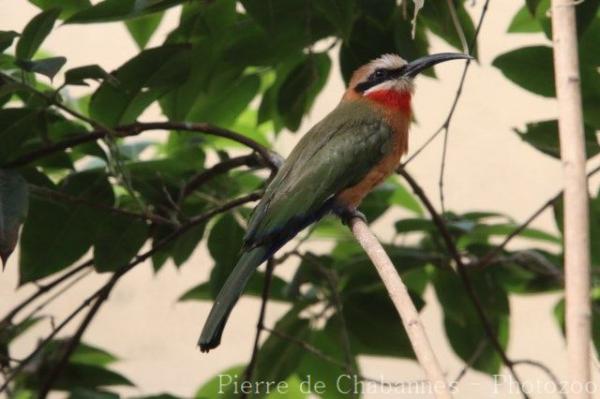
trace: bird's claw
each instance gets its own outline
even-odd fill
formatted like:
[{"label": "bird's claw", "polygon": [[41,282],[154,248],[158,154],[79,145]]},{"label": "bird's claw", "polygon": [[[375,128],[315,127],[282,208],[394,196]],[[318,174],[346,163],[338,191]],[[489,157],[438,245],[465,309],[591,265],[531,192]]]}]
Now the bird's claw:
[{"label": "bird's claw", "polygon": [[342,208],[342,209],[337,210],[336,213],[341,220],[344,225],[350,226],[352,219],[357,218],[361,220],[366,223],[367,223],[367,219],[365,215],[361,212],[359,210],[355,209]]}]

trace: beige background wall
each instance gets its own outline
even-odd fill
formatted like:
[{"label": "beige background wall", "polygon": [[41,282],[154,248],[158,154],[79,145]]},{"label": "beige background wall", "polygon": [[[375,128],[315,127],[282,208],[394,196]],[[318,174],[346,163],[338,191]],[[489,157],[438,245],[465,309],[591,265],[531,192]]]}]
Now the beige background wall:
[{"label": "beige background wall", "polygon": [[[511,17],[523,1],[492,0],[480,38],[480,64],[472,66],[459,107],[452,123],[445,185],[447,208],[462,211],[469,209],[497,209],[522,221],[561,186],[560,164],[523,143],[511,130],[527,122],[556,116],[556,101],[531,95],[508,81],[490,64],[496,55],[522,45],[547,42],[542,35],[505,35]],[[249,360],[259,302],[253,299],[243,299],[233,313],[221,348],[206,355],[196,350],[195,343],[203,321],[209,309],[209,303],[177,303],[176,299],[182,292],[207,278],[211,263],[205,248],[198,248],[191,261],[179,270],[169,264],[154,277],[150,264],[139,266],[118,285],[85,337],[85,341],[109,349],[123,360],[114,366],[140,387],[122,390],[129,394],[147,394],[168,391],[186,397],[191,396],[202,382],[222,369]],[[510,357],[535,359],[548,365],[562,378],[566,377],[564,343],[550,313],[559,295],[548,294],[534,297],[519,296],[511,299],[512,312],[509,353]],[[62,26],[52,33],[43,46],[45,50],[68,57],[67,67],[98,63],[108,70],[115,68],[134,54],[136,48],[122,24],[103,24],[88,26]],[[414,106],[420,123],[412,128],[411,149],[417,148],[443,121],[454,95],[462,67],[459,63],[449,63],[436,69],[440,80],[418,78]],[[432,290],[427,293],[428,304],[423,311],[423,319],[441,361],[450,376],[456,376],[462,365],[449,348],[443,333],[441,314]],[[361,358],[361,364],[365,375],[388,380],[408,381],[421,379],[420,371],[414,362],[377,358]],[[441,143],[439,139],[416,159],[409,168],[438,205],[437,183]],[[458,398],[519,397],[506,391],[506,386],[494,387],[493,380],[477,372],[470,372],[459,387]],[[37,10],[24,0],[0,0],[0,29],[20,31]],[[303,132],[334,107],[344,88],[335,63],[329,82],[303,126]],[[12,257],[4,273],[0,274],[0,314],[4,312],[33,290],[31,286],[14,293],[17,282],[17,256]],[[56,301],[47,311],[60,316],[65,314],[88,292],[104,280],[105,276],[92,276],[80,283],[69,296]],[[28,352],[47,329],[47,324],[19,342],[17,357]],[[159,44],[176,22],[177,14],[170,11],[151,43]],[[388,216],[376,224],[377,233],[385,239],[391,236],[394,219]],[[301,135],[285,135],[275,148],[286,155]],[[518,370],[526,381],[547,381],[539,371],[523,366]],[[548,212],[534,223],[535,227],[556,231],[552,216]],[[267,322],[269,326],[286,308],[274,303],[268,307]],[[434,37],[432,52],[451,50]],[[468,9],[478,17],[483,1]],[[287,274],[295,264],[286,264],[277,272]],[[156,114],[151,112],[144,118],[157,119]],[[387,395],[369,395],[368,398],[391,397]],[[535,395],[541,399],[557,395]]]}]

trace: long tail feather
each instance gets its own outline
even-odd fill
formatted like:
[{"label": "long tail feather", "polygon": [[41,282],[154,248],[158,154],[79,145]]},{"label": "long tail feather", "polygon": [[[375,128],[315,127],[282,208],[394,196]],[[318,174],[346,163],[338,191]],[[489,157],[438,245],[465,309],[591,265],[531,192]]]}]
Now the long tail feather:
[{"label": "long tail feather", "polygon": [[238,300],[253,273],[260,264],[267,259],[270,251],[265,247],[256,247],[247,252],[243,253],[235,267],[223,286],[216,299],[205,323],[198,344],[202,352],[207,352],[220,344],[221,337],[230,312]]}]

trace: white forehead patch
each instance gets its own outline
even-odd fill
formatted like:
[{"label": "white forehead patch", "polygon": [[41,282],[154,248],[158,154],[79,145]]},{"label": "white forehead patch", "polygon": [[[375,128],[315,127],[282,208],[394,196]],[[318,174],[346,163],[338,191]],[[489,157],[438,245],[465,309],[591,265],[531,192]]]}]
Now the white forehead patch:
[{"label": "white forehead patch", "polygon": [[385,54],[380,57],[370,62],[370,65],[374,70],[379,68],[388,69],[396,69],[400,68],[405,65],[406,65],[406,61],[399,56],[395,54]]}]

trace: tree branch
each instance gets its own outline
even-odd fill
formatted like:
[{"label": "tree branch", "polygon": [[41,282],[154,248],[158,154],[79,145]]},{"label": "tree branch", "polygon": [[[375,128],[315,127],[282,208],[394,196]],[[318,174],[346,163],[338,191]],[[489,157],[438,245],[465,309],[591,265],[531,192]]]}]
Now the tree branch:
[{"label": "tree branch", "polygon": [[[259,349],[260,337],[264,327],[264,321],[266,313],[266,308],[269,297],[270,287],[272,281],[273,271],[275,264],[273,258],[269,258],[266,266],[260,311],[256,327],[256,333],[251,358],[246,368],[244,381],[248,381],[251,382],[252,380],[256,365]],[[248,393],[245,390],[240,398],[248,398]]]},{"label": "tree branch", "polygon": [[31,303],[41,296],[49,291],[56,286],[75,275],[81,271],[93,265],[93,258],[84,262],[80,265],[72,269],[49,283],[38,286],[37,291],[25,299],[8,313],[0,322],[0,327],[3,327],[11,323],[15,316]]},{"label": "tree branch", "polygon": [[[119,126],[113,129],[117,137],[124,138],[122,137],[136,136],[146,131],[155,130],[175,130],[179,131],[200,133],[228,139],[239,143],[253,150],[258,153],[270,169],[276,170],[279,165],[282,161],[281,157],[257,142],[241,134],[206,123],[168,122],[137,122],[132,124]],[[87,143],[99,140],[112,134],[109,130],[101,128],[93,131],[84,133],[68,139],[63,140],[42,148],[32,151],[2,165],[3,168],[13,168],[20,167],[53,154]]]},{"label": "tree branch", "polygon": [[485,333],[502,360],[503,364],[508,368],[518,385],[522,395],[525,399],[529,397],[526,392],[522,389],[522,384],[514,369],[514,363],[509,359],[497,338],[489,320],[488,319],[472,284],[465,265],[450,233],[444,221],[437,212],[421,187],[403,167],[399,167],[397,172],[402,175],[425,206],[444,241],[448,251],[456,264],[458,273],[461,280],[481,322]]},{"label": "tree branch", "polygon": [[383,248],[377,239],[372,233],[365,222],[359,218],[355,217],[350,220],[350,228],[355,237],[367,254],[376,268],[401,319],[419,363],[424,370],[436,398],[451,398],[452,394],[425,332],[418,313],[411,299],[407,289],[394,266]]},{"label": "tree branch", "polygon": [[[566,321],[566,333],[569,375],[570,383],[586,386],[591,377],[590,368],[591,313],[590,294],[590,260],[588,187],[585,169],[586,164],[585,139],[580,81],[576,14],[574,0],[552,0],[551,5],[552,16],[553,52],[556,88],[559,116],[559,136],[564,179],[564,252]],[[571,390],[570,398],[589,398],[591,393],[585,389],[578,391]]]}]

